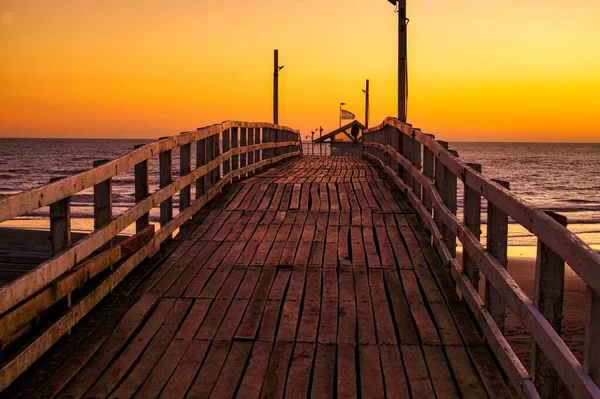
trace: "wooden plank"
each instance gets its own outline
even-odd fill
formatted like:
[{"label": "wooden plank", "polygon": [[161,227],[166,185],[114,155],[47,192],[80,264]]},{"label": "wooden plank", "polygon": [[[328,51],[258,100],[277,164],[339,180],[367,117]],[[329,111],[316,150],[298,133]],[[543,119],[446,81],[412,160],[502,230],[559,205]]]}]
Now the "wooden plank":
[{"label": "wooden plank", "polygon": [[[210,305],[210,301],[205,299],[200,299],[195,301],[189,313],[186,317],[181,327],[152,372],[146,380],[136,395],[145,398],[157,398],[165,386],[180,364],[180,360],[185,359],[182,364],[182,368],[195,359],[196,364],[201,361],[208,347],[208,343],[205,342],[198,346],[198,341],[192,343],[193,337],[203,320],[207,312]],[[180,369],[173,381],[181,381],[184,377],[186,370]],[[169,389],[165,389],[165,392],[171,392],[178,388],[172,383]],[[185,388],[191,384],[193,376],[189,376],[189,381]],[[193,353],[188,354],[188,350]]]},{"label": "wooden plank", "polygon": [[335,381],[336,345],[329,345],[317,344],[317,348],[316,352],[312,382],[311,397],[321,398],[333,397],[335,385]]},{"label": "wooden plank", "polygon": [[325,269],[323,271],[323,286],[320,323],[319,328],[318,342],[322,344],[334,344],[337,340],[338,314],[338,284],[337,271],[333,270]]},{"label": "wooden plank", "polygon": [[218,378],[222,368],[229,353],[232,343],[228,341],[221,341],[213,343],[201,368],[193,384],[190,389],[186,394],[187,397],[209,397],[210,394]]},{"label": "wooden plank", "polygon": [[[167,347],[177,331],[191,304],[191,300],[183,299],[179,299],[175,303],[159,329],[133,369],[126,374],[124,380],[118,384],[118,388],[111,394],[111,398],[132,398],[158,363]],[[118,380],[109,382],[116,385]],[[103,378],[108,375],[105,371]],[[114,362],[111,371],[115,367]],[[102,378],[97,384],[101,384]],[[103,385],[103,389],[109,388]]]},{"label": "wooden plank", "polygon": [[[408,383],[405,374],[405,367],[402,361],[398,345],[379,345],[379,352],[381,360],[381,367],[384,378],[385,386],[385,393],[387,398],[409,398],[410,396]],[[411,367],[413,366],[407,363],[406,367]]]},{"label": "wooden plank", "polygon": [[381,366],[378,347],[377,345],[359,345],[360,378],[361,394],[364,397],[377,397],[381,398],[385,396],[383,382]]},{"label": "wooden plank", "polygon": [[337,389],[338,397],[343,398],[354,398],[358,397],[357,382],[357,375],[355,355],[355,346],[350,344],[338,344],[337,361]]},{"label": "wooden plank", "polygon": [[311,373],[313,366],[313,360],[315,353],[315,343],[306,343],[298,342],[295,346],[287,379],[287,386],[285,392],[285,396],[288,398],[305,398],[309,396],[310,382]]},{"label": "wooden plank", "polygon": [[408,380],[410,383],[411,396],[414,398],[431,398],[435,397],[434,391],[423,355],[419,346],[411,345],[400,345],[401,352],[404,364],[412,366],[405,368]]},{"label": "wooden plank", "polygon": [[65,388],[62,394],[71,397],[81,397],[91,386],[127,342],[135,333],[146,317],[154,308],[158,303],[160,297],[156,295],[152,295],[148,294],[143,296],[127,313],[119,324],[91,359],[88,366],[76,375]]},{"label": "wooden plank", "polygon": [[255,290],[253,293],[249,303],[248,308],[235,335],[235,339],[252,340],[256,339],[257,337],[262,316],[267,302],[268,294],[275,278],[275,270],[266,269],[262,271]]},{"label": "wooden plank", "polygon": [[303,295],[306,276],[306,270],[300,269],[292,271],[287,292],[285,296],[285,301],[279,323],[276,341],[291,342],[295,341],[299,318],[299,313]]},{"label": "wooden plank", "polygon": [[388,302],[385,291],[385,288],[382,271],[371,270],[369,273],[369,283],[375,318],[375,322],[378,341],[379,344],[393,345],[397,344],[396,336]]},{"label": "wooden plank", "polygon": [[264,382],[263,388],[261,394],[261,398],[279,398],[283,397],[286,384],[286,378],[288,373],[288,369],[291,361],[291,357],[294,346],[293,342],[276,342],[273,348]]},{"label": "wooden plank", "polygon": [[459,394],[453,380],[451,372],[445,358],[443,351],[441,347],[428,346],[424,346],[423,350],[428,367],[431,379],[435,392],[438,397],[449,398],[459,398]]},{"label": "wooden plank", "polygon": [[355,285],[357,314],[358,334],[358,343],[362,345],[371,344],[373,345],[377,343],[374,322],[374,316],[367,274],[366,272],[360,270],[354,269],[354,281]]},{"label": "wooden plank", "polygon": [[297,336],[297,342],[317,342],[317,334],[319,326],[319,319],[321,308],[321,299],[322,269],[314,268],[309,268],[307,272],[306,291],[303,303],[302,314]]},{"label": "wooden plank", "polygon": [[252,342],[241,342],[237,341],[232,344],[230,352],[212,391],[210,393],[211,397],[220,398],[233,398],[238,385],[241,379],[243,371],[252,349]]},{"label": "wooden plank", "polygon": [[160,396],[164,398],[183,398],[186,394],[200,368],[209,349],[210,345],[209,341],[192,340],[164,389]]}]

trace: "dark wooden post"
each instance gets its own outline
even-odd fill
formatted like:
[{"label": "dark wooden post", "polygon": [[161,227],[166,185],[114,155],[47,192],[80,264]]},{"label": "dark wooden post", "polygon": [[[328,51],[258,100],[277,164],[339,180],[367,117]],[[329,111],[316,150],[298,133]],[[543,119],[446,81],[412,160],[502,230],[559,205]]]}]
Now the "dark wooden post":
[{"label": "dark wooden post", "polygon": [[[230,150],[230,141],[231,135],[230,130],[232,129],[228,129],[224,131],[223,130],[222,139],[222,153],[225,154]],[[225,176],[230,172],[231,168],[231,157],[230,159],[223,161],[222,165],[223,171],[223,176]]]},{"label": "dark wooden post", "polygon": [[[562,322],[565,263],[563,259],[541,241],[538,240],[536,265],[534,289],[534,303],[546,319],[558,334],[561,335]],[[532,347],[532,364],[531,373],[541,398],[549,399],[558,397],[558,375],[546,357],[533,340]],[[556,213],[548,212],[546,213],[563,226],[567,226],[567,218]]]},{"label": "dark wooden post", "polygon": [[[245,151],[247,146],[247,133],[248,129],[246,128],[241,128],[240,131],[240,148],[241,148]],[[244,152],[240,154],[240,168],[243,168],[247,166],[248,157],[246,152],[245,152]],[[245,177],[246,176],[245,172],[241,177]]]},{"label": "dark wooden post", "polygon": [[[398,151],[399,148],[400,134],[398,130],[392,126],[387,126],[386,129],[389,129],[390,133],[390,144],[393,149],[397,151]],[[396,174],[398,174],[400,169],[399,166],[398,162],[394,160],[392,160],[391,165],[391,167]]]},{"label": "dark wooden post", "polygon": [[[135,189],[135,200],[137,204],[149,196],[149,183],[148,164],[148,160],[144,160],[135,165],[134,169]],[[149,213],[147,213],[136,220],[136,232],[138,233],[145,229],[145,228],[149,226]],[[138,145],[134,146],[134,150],[141,147],[144,145]]]},{"label": "dark wooden post", "polygon": [[[217,134],[212,136],[213,141],[212,146],[212,158],[209,160],[211,161],[220,157],[221,152],[220,151],[220,136]],[[215,185],[220,181],[221,177],[221,166],[217,167],[213,170],[212,185]]]},{"label": "dark wooden post", "polygon": [[[446,178],[445,166],[441,162],[438,155],[435,159],[435,172],[434,185],[437,192],[441,198],[445,204],[445,176]],[[441,235],[445,239],[446,237],[446,228],[440,216],[440,212],[434,209],[434,220],[437,227]],[[448,148],[448,143],[443,141],[437,141],[441,146],[446,149]]]},{"label": "dark wooden post", "polygon": [[[481,194],[477,191],[464,184],[464,205],[463,209],[464,215],[464,221],[467,228],[472,232],[475,237],[479,240],[481,236]],[[476,263],[469,256],[467,251],[463,251],[463,267],[464,273],[471,282],[476,291],[479,291],[480,272]],[[469,163],[467,165],[481,174],[482,168],[481,164]]]},{"label": "dark wooden post", "polygon": [[[70,196],[54,203],[50,204],[50,230],[51,252],[52,256],[54,256],[66,249],[71,245],[70,207]],[[63,179],[65,177],[58,177],[56,178],[50,179],[50,183]]]},{"label": "dark wooden post", "polygon": [[[502,267],[507,268],[508,221],[508,215],[488,201],[487,228],[487,250],[498,262]],[[504,332],[505,320],[505,302],[495,288],[486,280],[486,288],[485,292],[486,302],[486,306],[501,332]],[[509,189],[509,183],[504,181],[493,180],[505,188]]]},{"label": "dark wooden post", "polygon": [[[413,146],[412,147],[412,162],[415,167],[420,171],[422,167],[422,156],[421,143],[414,139],[412,141]],[[417,178],[413,178],[413,190],[418,199],[421,200],[422,196],[421,191],[422,187]]]},{"label": "dark wooden post", "polygon": [[[163,151],[159,156],[159,169],[160,179],[159,184],[161,189],[172,183],[172,165],[173,161],[172,156],[172,150]],[[160,221],[161,227],[168,223],[173,217],[173,198],[171,196],[160,204]]]},{"label": "dark wooden post", "polygon": [[[411,137],[401,132],[402,136],[402,150],[401,154],[413,164],[412,155],[412,148],[413,146],[412,141],[413,141]],[[401,176],[405,184],[409,186],[412,190],[413,186],[412,177],[408,171],[402,168],[401,167],[402,173],[401,171]]]},{"label": "dark wooden post", "polygon": [[[239,130],[241,130],[237,127],[235,127],[231,129],[231,148],[234,149],[239,148]],[[232,158],[232,170],[236,170],[239,169],[239,155],[233,155]]]},{"label": "dark wooden post", "polygon": [[[248,128],[247,135],[247,145],[251,147],[254,143],[255,128]],[[254,162],[255,151],[250,151],[247,153],[248,165],[248,166],[253,165],[255,161]],[[251,171],[250,173],[251,175],[255,172]]]},{"label": "dark wooden post", "polygon": [[[180,176],[185,176],[191,172],[191,143],[181,145],[180,150]],[[190,206],[191,200],[191,186],[187,186],[182,188],[180,192],[180,201],[179,208],[181,212]]]},{"label": "dark wooden post", "polygon": [[[392,135],[392,134],[391,130],[389,126],[385,126],[383,130],[381,130],[382,140],[380,143],[384,145],[384,146],[391,145]],[[383,161],[386,166],[391,166],[393,162],[393,159],[390,154],[384,151],[383,154]]]},{"label": "dark wooden post", "polygon": [[[444,167],[444,196],[443,194],[444,202],[449,210],[455,215],[457,214],[457,177],[446,167]],[[456,258],[457,239],[455,234],[449,228],[445,228],[444,240],[451,255]],[[458,157],[458,152],[450,150],[448,151],[453,155]]]},{"label": "dark wooden post", "polygon": [[[207,162],[207,145],[210,149],[210,141],[212,137],[207,138],[198,140],[196,143],[196,168],[204,166]],[[196,182],[196,189],[195,198],[197,199],[203,196],[206,191],[206,189],[210,187],[210,180],[212,176],[212,172],[209,172],[200,178]]]},{"label": "dark wooden post", "polygon": [[[255,137],[254,142],[255,144],[259,144],[262,142],[261,135],[263,129],[261,128],[255,128]],[[261,155],[261,150],[256,150],[254,156],[256,164],[262,160]]]},{"label": "dark wooden post", "polygon": [[589,286],[587,288],[587,310],[585,324],[584,360],[584,367],[596,385],[600,386],[600,345],[598,344],[600,341],[600,295]]},{"label": "dark wooden post", "polygon": [[[435,165],[433,153],[426,147],[424,147],[424,153],[423,172],[425,176],[429,178],[433,184],[434,178],[434,173]],[[429,195],[427,191],[424,191],[423,196],[423,202],[426,209],[428,210],[429,214],[432,214],[432,208],[433,208],[431,195]]]},{"label": "dark wooden post", "polygon": [[[111,178],[94,185],[94,229],[97,230],[109,223],[112,217],[112,208],[111,185]],[[100,166],[110,161],[107,159],[93,161],[93,167]],[[108,243],[99,248],[100,251],[104,250],[112,245],[112,239]]]}]

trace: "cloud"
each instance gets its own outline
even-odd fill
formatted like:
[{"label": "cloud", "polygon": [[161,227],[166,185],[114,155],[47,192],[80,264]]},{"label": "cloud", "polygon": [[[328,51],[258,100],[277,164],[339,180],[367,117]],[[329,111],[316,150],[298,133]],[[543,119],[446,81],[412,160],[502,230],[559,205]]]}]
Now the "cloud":
[{"label": "cloud", "polygon": [[13,26],[17,23],[17,21],[15,13],[8,11],[2,11],[0,14],[0,25],[7,28]]}]

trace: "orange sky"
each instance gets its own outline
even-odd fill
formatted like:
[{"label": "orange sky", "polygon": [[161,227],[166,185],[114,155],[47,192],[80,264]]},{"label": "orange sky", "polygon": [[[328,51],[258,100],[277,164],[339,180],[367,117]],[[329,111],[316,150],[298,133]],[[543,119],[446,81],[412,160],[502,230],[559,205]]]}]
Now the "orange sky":
[{"label": "orange sky", "polygon": [[[260,0],[248,1],[228,0],[110,0],[94,2],[75,0],[37,1],[3,0],[0,6],[0,137],[157,137],[225,120],[272,121],[272,50],[278,47],[283,68],[280,77],[280,123],[308,132],[321,124],[326,132],[337,127],[339,103],[343,101],[361,122],[364,118],[364,80],[371,79],[371,125],[396,112],[397,17],[386,0]],[[409,122],[447,141],[600,141],[600,2],[596,0],[536,0],[518,1],[444,0],[408,1],[410,83]]]}]

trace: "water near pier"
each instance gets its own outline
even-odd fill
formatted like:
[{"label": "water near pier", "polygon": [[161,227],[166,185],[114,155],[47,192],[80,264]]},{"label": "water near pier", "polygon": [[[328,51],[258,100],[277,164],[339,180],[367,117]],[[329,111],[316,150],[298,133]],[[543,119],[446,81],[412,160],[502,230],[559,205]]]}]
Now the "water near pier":
[{"label": "water near pier", "polygon": [[[569,219],[569,228],[589,244],[600,245],[600,144],[514,143],[451,143],[451,148],[457,150],[464,161],[482,163],[485,175],[511,182],[511,190],[524,199],[544,208],[566,215]],[[103,158],[114,159],[129,152],[134,145],[150,142],[147,140],[47,139],[0,139],[0,198],[45,184],[52,178],[73,174],[91,167],[94,160]],[[133,173],[128,173],[116,177],[113,181],[114,214],[118,214],[133,203]],[[89,189],[72,199],[72,216],[84,219],[93,218],[92,199],[93,190]],[[535,239],[519,226],[512,225],[510,235],[510,246],[535,245]],[[158,162],[155,158],[150,164],[150,175],[158,176]],[[178,153],[174,152],[174,175],[178,175]],[[47,210],[43,209],[34,214],[32,218],[43,218]],[[459,208],[463,202],[459,197]]]}]

